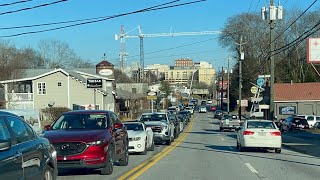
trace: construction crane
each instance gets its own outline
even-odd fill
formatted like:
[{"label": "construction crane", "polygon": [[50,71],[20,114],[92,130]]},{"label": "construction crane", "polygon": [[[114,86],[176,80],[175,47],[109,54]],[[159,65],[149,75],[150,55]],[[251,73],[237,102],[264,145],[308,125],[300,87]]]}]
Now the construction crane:
[{"label": "construction crane", "polygon": [[[125,66],[125,63],[127,55],[128,55],[125,49],[125,39],[128,38],[139,38],[140,40],[140,71],[139,78],[140,76],[140,81],[143,82],[144,72],[144,47],[143,38],[147,38],[164,37],[184,36],[189,36],[208,35],[212,35],[219,34],[222,32],[220,31],[210,31],[190,32],[183,32],[171,33],[173,32],[167,33],[147,34],[142,33],[141,27],[139,26],[136,28],[132,30],[127,33],[125,33],[123,25],[121,27],[120,34],[116,34],[115,36],[115,40],[119,40],[120,39],[121,46],[119,55],[120,57],[120,69],[124,70]],[[133,31],[135,30],[138,29],[139,33],[139,35],[131,36],[132,35],[127,35],[128,33]]]}]

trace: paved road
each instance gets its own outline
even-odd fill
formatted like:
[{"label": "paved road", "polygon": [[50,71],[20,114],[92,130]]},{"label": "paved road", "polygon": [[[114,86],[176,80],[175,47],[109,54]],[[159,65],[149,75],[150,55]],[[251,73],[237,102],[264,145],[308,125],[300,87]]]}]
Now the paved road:
[{"label": "paved road", "polygon": [[211,180],[229,180],[237,179],[254,180],[264,179],[299,180],[320,179],[320,159],[315,157],[299,153],[284,149],[280,155],[273,152],[269,152],[258,150],[253,150],[249,152],[240,153],[235,147],[236,141],[236,137],[235,132],[218,132],[218,121],[207,116],[212,113],[202,114],[197,113],[193,127],[188,136],[172,151],[137,178],[141,180],[146,180],[150,179],[157,180],[181,179],[186,180],[192,179]]},{"label": "paved road", "polygon": [[153,156],[159,152],[165,147],[167,147],[164,145],[156,145],[155,150],[156,151],[148,151],[148,155],[130,154],[129,158],[129,162],[128,166],[114,166],[114,171],[112,175],[104,176],[100,175],[98,171],[87,171],[83,170],[67,171],[59,171],[59,175],[57,179],[60,180],[95,180],[112,179],[116,179],[120,176],[127,172],[128,170],[132,169],[144,161]]}]

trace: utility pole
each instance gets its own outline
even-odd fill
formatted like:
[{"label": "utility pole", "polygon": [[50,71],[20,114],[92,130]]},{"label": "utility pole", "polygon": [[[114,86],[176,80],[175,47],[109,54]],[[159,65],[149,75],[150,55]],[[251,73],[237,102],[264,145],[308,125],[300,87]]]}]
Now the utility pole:
[{"label": "utility pole", "polygon": [[[270,112],[269,117],[270,120],[273,120],[275,116],[274,115],[275,104],[274,103],[274,93],[275,69],[274,61],[275,61],[274,57],[275,43],[274,37],[275,33],[274,30],[275,26],[275,22],[277,19],[281,20],[283,15],[283,7],[279,5],[278,7],[274,6],[274,0],[270,0],[269,15],[271,16],[269,17],[270,23],[270,103],[269,108]],[[264,20],[266,19],[267,9],[268,8],[264,7],[262,9],[262,19]]]},{"label": "utility pole", "polygon": [[227,90],[227,110],[229,115],[230,111],[230,58],[229,56],[227,60],[228,62],[227,69],[228,67],[227,72],[228,83]]},{"label": "utility pole", "polygon": [[221,77],[221,109],[223,112],[223,85],[224,77],[223,79],[224,73],[223,67],[222,66]]},{"label": "utility pole", "polygon": [[241,120],[242,106],[241,107],[242,93],[242,62],[244,59],[243,45],[247,43],[243,43],[243,40],[241,35],[240,42],[241,43],[236,43],[236,45],[239,45],[240,58],[239,61],[239,104],[238,115],[240,120]]}]

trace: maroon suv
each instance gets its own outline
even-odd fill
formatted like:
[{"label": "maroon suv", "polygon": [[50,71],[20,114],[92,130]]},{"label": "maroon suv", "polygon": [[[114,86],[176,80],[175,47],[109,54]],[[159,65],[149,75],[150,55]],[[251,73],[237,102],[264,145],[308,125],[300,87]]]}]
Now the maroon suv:
[{"label": "maroon suv", "polygon": [[55,121],[51,125],[45,126],[46,130],[43,137],[47,138],[53,144],[57,152],[58,168],[61,169],[76,169],[80,168],[97,169],[101,169],[101,174],[106,175],[112,174],[114,161],[118,161],[119,166],[127,166],[129,157],[128,148],[128,137],[126,129],[115,113],[111,111],[97,110],[81,110],[79,111],[72,111],[64,113]]}]

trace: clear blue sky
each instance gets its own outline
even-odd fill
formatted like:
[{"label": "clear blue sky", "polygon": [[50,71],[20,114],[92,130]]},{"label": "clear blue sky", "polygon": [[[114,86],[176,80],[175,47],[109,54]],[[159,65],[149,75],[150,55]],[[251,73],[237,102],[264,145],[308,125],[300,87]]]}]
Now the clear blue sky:
[{"label": "clear blue sky", "polygon": [[[210,0],[197,4],[162,10],[131,15],[93,24],[85,25],[61,30],[42,33],[9,38],[3,38],[11,41],[21,48],[30,46],[36,48],[39,41],[45,39],[54,39],[66,42],[74,49],[77,54],[83,58],[88,59],[92,62],[97,63],[101,60],[104,53],[106,53],[108,58],[112,63],[117,64],[118,55],[120,47],[120,42],[114,40],[114,35],[119,33],[121,25],[124,25],[127,32],[139,26],[140,24],[144,33],[157,33],[170,32],[171,28],[173,32],[196,31],[210,31],[221,30],[226,22],[227,18],[244,12],[260,12],[261,7],[265,5],[265,0]],[[42,8],[0,16],[1,20],[0,27],[16,26],[41,23],[71,20],[112,15],[128,12],[170,1],[158,0],[69,0],[69,1]],[[191,46],[186,46],[182,48],[175,48],[175,47],[214,38],[218,35],[205,35],[203,36],[186,36],[176,37],[146,38],[144,42],[145,48],[145,64],[162,63],[172,65],[175,58],[191,58],[195,61],[207,61],[213,64],[215,68],[225,65],[226,61],[226,57],[231,54],[227,50],[219,47],[217,40],[212,40]],[[127,39],[128,64],[139,60],[139,39]],[[305,10],[313,0],[281,0],[282,4],[286,3],[284,8],[300,8]],[[52,2],[56,0],[34,0],[31,2],[12,6],[0,7],[0,12],[8,11],[36,5],[47,2]],[[0,31],[0,35],[5,35],[32,30],[38,30],[35,28],[30,29],[10,30],[4,30]],[[162,50],[169,48],[174,48],[173,50],[150,54],[146,54],[155,51]],[[19,1],[17,0],[2,0],[0,4],[10,2]],[[128,35],[137,35],[138,31],[133,31]],[[193,0],[181,0],[181,2],[187,2]],[[319,8],[319,2],[314,6]]]}]

